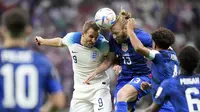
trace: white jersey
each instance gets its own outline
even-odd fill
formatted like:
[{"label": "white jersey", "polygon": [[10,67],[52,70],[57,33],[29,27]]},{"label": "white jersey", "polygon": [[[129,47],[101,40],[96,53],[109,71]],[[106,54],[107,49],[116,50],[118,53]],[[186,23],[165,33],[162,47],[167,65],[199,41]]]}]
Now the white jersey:
[{"label": "white jersey", "polygon": [[95,43],[94,47],[90,48],[82,46],[80,42],[82,33],[80,32],[73,32],[69,33],[62,39],[62,43],[67,46],[68,46],[73,62],[74,80],[74,87],[75,91],[85,92],[95,88],[96,89],[104,88],[108,88],[109,86],[110,80],[108,76],[105,72],[104,72],[100,74],[91,81],[89,85],[83,83],[87,78],[103,61],[105,56],[107,56],[107,55],[109,51],[109,45],[107,40],[101,35],[99,35],[96,44]]}]

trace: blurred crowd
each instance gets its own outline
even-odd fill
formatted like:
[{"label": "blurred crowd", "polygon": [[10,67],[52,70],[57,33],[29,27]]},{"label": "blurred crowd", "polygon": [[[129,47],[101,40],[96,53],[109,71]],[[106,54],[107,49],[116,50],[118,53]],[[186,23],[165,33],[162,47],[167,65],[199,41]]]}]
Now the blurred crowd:
[{"label": "blurred crowd", "polygon": [[[0,0],[0,16],[5,11],[14,7],[20,7],[24,9],[29,12],[30,16],[30,20],[33,27],[33,31],[29,38],[27,39],[31,48],[40,52],[44,52],[50,59],[56,67],[60,73],[61,81],[64,87],[64,91],[68,97],[68,100],[70,100],[72,94],[73,88],[73,73],[71,63],[71,58],[69,52],[66,48],[40,47],[34,44],[34,38],[36,35],[44,37],[44,38],[61,37],[65,36],[68,32],[77,31],[81,31],[83,23],[87,20],[93,20],[95,13],[99,9],[104,7],[108,7],[114,10],[118,14],[122,8],[127,11],[131,12],[133,17],[136,18],[137,27],[141,28],[150,33],[157,28],[162,26],[171,29],[175,33],[176,37],[176,42],[173,47],[178,53],[183,46],[188,45],[194,45],[200,49],[200,44],[197,42],[200,42],[200,0]],[[102,31],[102,33],[107,39],[108,35],[108,31]],[[114,88],[114,80],[112,86]]]}]

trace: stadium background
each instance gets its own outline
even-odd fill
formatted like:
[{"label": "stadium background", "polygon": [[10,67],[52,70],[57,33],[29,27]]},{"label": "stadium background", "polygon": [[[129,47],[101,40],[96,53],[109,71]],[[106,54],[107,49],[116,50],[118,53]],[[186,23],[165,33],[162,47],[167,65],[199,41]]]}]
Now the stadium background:
[{"label": "stadium background", "polygon": [[[176,42],[173,47],[178,53],[183,46],[188,45],[193,45],[200,49],[200,0],[0,0],[0,17],[4,11],[5,11],[15,7],[21,7],[28,11],[30,15],[30,20],[33,27],[33,31],[28,40],[29,42],[29,46],[33,49],[45,53],[51,60],[58,70],[64,89],[66,95],[68,100],[68,106],[70,101],[73,89],[73,73],[71,65],[71,58],[67,48],[42,47],[38,47],[34,42],[34,38],[36,35],[45,37],[46,38],[51,38],[56,36],[63,37],[67,32],[76,31],[81,31],[83,23],[87,20],[91,20],[94,19],[95,12],[99,9],[104,7],[108,7],[114,10],[118,14],[122,6],[126,10],[131,12],[133,17],[136,18],[137,26],[141,28],[150,33],[155,29],[161,26],[166,27],[170,29],[175,33],[176,37]],[[137,108],[137,112],[141,111],[148,106],[151,102],[151,97],[147,96],[138,103]],[[115,77],[112,77],[111,93],[113,92],[115,85]],[[108,32],[104,31],[102,33],[107,39],[108,35]],[[2,38],[0,38],[0,47],[2,44]],[[200,66],[197,71],[200,71]],[[113,76],[112,72],[110,75]]]}]

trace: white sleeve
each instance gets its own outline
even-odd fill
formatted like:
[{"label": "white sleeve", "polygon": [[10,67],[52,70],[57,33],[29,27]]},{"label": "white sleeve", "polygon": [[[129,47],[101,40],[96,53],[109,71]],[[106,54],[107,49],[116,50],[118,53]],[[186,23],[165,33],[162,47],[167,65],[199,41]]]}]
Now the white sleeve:
[{"label": "white sleeve", "polygon": [[63,43],[61,44],[68,46],[69,47],[72,43],[72,41],[73,33],[69,33],[65,36],[64,37],[61,42]]},{"label": "white sleeve", "polygon": [[156,54],[159,54],[159,52],[155,50],[149,50],[149,56],[145,58],[147,58],[149,60],[153,60],[155,58]]}]

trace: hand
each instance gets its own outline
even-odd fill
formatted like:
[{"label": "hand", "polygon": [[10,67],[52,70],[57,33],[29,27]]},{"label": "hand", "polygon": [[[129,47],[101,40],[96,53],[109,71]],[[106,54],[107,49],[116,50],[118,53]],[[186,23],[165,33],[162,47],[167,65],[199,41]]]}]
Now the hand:
[{"label": "hand", "polygon": [[37,45],[42,45],[42,42],[43,38],[39,36],[36,36],[35,41]]},{"label": "hand", "polygon": [[113,68],[114,71],[117,76],[119,73],[121,73],[122,69],[122,67],[118,65],[114,65]]},{"label": "hand", "polygon": [[127,26],[127,30],[130,29],[128,30],[132,30],[136,28],[136,22],[134,18],[129,18],[128,21]]},{"label": "hand", "polygon": [[140,87],[142,90],[146,90],[151,87],[151,86],[152,85],[147,82],[142,82],[140,86]]},{"label": "hand", "polygon": [[90,83],[89,82],[96,77],[97,73],[95,72],[96,71],[92,72],[89,76],[84,82],[84,83],[89,85]]},{"label": "hand", "polygon": [[48,112],[52,109],[51,108],[47,106],[43,106],[40,108],[40,112]]}]

